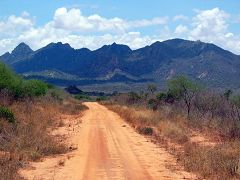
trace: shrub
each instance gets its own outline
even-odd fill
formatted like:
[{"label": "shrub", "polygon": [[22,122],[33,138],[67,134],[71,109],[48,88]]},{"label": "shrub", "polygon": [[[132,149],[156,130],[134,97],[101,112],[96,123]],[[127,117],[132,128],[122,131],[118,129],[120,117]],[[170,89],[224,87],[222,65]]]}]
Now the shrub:
[{"label": "shrub", "polygon": [[0,90],[4,89],[8,89],[9,91],[13,93],[13,95],[17,98],[23,96],[23,92],[22,85],[23,81],[20,77],[16,75],[5,65],[0,63]]},{"label": "shrub", "polygon": [[167,97],[167,94],[163,92],[161,92],[156,95],[157,100],[161,101],[165,101]]},{"label": "shrub", "polygon": [[50,87],[50,85],[48,85],[41,81],[37,80],[24,80],[19,76],[18,76],[11,71],[6,65],[0,63],[0,90],[5,89],[9,90],[9,91],[14,97],[16,99],[28,96],[32,97],[34,96],[38,96],[45,95],[47,91],[48,87]]},{"label": "shrub", "polygon": [[15,122],[15,118],[13,112],[9,109],[5,107],[1,106],[0,107],[0,118],[3,118],[7,120],[8,122],[13,123]]},{"label": "shrub", "polygon": [[24,91],[25,95],[30,97],[39,96],[45,95],[47,92],[47,84],[44,83],[44,82],[37,80],[28,80],[27,82],[26,80],[23,86],[24,86]]},{"label": "shrub", "polygon": [[140,134],[147,135],[152,135],[153,133],[153,129],[150,127],[138,127],[137,130]]},{"label": "shrub", "polygon": [[128,101],[130,104],[134,104],[135,103],[141,99],[141,96],[139,95],[135,92],[130,92],[128,95]]},{"label": "shrub", "polygon": [[96,101],[99,101],[97,102],[102,101],[106,101],[107,99],[107,97],[105,96],[100,96],[96,98]]},{"label": "shrub", "polygon": [[78,94],[74,96],[76,99],[81,100],[91,100],[93,99],[89,96],[84,94]]},{"label": "shrub", "polygon": [[153,110],[157,110],[158,106],[158,101],[155,99],[149,99],[148,102],[148,108],[152,109]]}]

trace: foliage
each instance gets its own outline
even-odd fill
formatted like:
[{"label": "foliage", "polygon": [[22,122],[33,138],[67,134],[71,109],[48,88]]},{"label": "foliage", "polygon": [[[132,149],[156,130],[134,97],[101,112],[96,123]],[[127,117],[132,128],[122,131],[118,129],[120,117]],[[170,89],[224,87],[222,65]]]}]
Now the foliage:
[{"label": "foliage", "polygon": [[20,98],[28,96],[32,97],[34,96],[38,96],[45,95],[47,91],[48,87],[48,85],[41,81],[37,80],[24,80],[19,76],[15,74],[5,65],[1,63],[0,64],[0,90],[5,89],[9,90],[10,93],[16,98]]},{"label": "foliage", "polygon": [[154,84],[149,84],[147,90],[148,88],[148,91],[152,94],[154,94],[156,92],[157,88],[158,87]]},{"label": "foliage", "polygon": [[167,98],[167,94],[163,92],[161,92],[156,95],[157,100],[162,101],[163,101]]},{"label": "foliage", "polygon": [[24,88],[24,93],[25,95],[30,97],[39,96],[45,95],[47,92],[47,84],[44,83],[44,82],[37,80],[27,80],[29,81],[25,81],[23,86]]},{"label": "foliage", "polygon": [[100,96],[96,98],[96,101],[106,101],[107,99],[107,97],[105,96]]},{"label": "foliage", "polygon": [[23,95],[23,91],[22,86],[23,81],[20,77],[16,75],[8,68],[4,64],[0,63],[0,90],[5,89],[7,89],[13,93],[15,97],[19,97]]},{"label": "foliage", "polygon": [[153,110],[157,110],[158,105],[158,101],[155,99],[149,99],[148,102],[148,108],[152,109]]},{"label": "foliage", "polygon": [[141,97],[138,93],[134,92],[130,92],[128,95],[128,99],[129,103],[136,103],[137,101],[141,99]]},{"label": "foliage", "polygon": [[84,94],[78,94],[74,96],[76,99],[81,100],[91,100],[93,99],[89,96]]},{"label": "foliage", "polygon": [[240,108],[240,96],[238,95],[231,97],[231,101],[236,107]]},{"label": "foliage", "polygon": [[225,91],[224,94],[225,97],[228,101],[230,97],[233,93],[234,92],[230,89],[229,89]]},{"label": "foliage", "polygon": [[185,104],[187,107],[187,111],[188,117],[190,114],[191,107],[192,105],[192,101],[196,92],[198,91],[200,87],[196,83],[191,81],[191,80],[184,76],[179,76],[172,79],[168,82],[169,92],[174,97],[179,100],[182,99],[183,99]]},{"label": "foliage", "polygon": [[14,123],[15,122],[15,118],[13,112],[9,109],[6,107],[0,106],[0,118],[4,118],[5,119],[10,123]]}]

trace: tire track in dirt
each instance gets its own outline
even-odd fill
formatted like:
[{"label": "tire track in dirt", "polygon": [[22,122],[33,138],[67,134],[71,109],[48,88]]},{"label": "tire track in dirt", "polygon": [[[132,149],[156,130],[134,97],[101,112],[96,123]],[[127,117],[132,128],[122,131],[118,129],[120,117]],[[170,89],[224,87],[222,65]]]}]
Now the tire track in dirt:
[{"label": "tire track in dirt", "polygon": [[[75,133],[70,136],[69,140],[77,145],[78,149],[66,155],[45,159],[43,162],[31,163],[32,169],[26,169],[21,171],[21,174],[27,179],[36,179],[81,180],[79,179],[89,180],[120,179],[144,180],[175,179],[196,179],[195,175],[189,173],[182,170],[177,164],[175,158],[164,149],[150,142],[144,137],[138,134],[115,113],[109,110],[105,107],[97,103],[91,102],[84,104],[89,107],[89,108],[81,119],[82,121],[81,127],[75,129]],[[60,166],[58,165],[59,159],[61,159],[65,157],[64,165]]]}]

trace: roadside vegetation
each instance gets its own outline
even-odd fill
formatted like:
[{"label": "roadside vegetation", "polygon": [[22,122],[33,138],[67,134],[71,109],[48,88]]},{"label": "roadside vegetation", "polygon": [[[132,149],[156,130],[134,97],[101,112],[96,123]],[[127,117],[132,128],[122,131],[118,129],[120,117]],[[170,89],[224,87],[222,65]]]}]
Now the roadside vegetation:
[{"label": "roadside vegetation", "polygon": [[0,179],[8,180],[19,179],[18,173],[18,169],[24,166],[27,162],[40,160],[41,158],[45,156],[63,153],[67,152],[69,149],[67,145],[59,141],[60,140],[51,135],[51,130],[59,126],[60,120],[55,118],[60,114],[78,114],[86,108],[80,102],[72,98],[61,90],[54,87],[41,81],[35,80],[26,80],[15,74],[8,68],[4,65],[0,63]]},{"label": "roadside vegetation", "polygon": [[131,92],[114,96],[108,101],[101,102],[106,106],[117,113],[122,117],[140,133],[151,136],[154,141],[163,145],[172,153],[176,156],[180,163],[184,166],[186,170],[199,174],[202,178],[211,179],[239,179],[240,170],[240,95],[231,90],[221,91],[216,91],[211,89],[205,88],[197,83],[184,76],[178,76],[168,81],[168,88],[159,92],[156,86],[152,84],[148,86],[148,92]]}]

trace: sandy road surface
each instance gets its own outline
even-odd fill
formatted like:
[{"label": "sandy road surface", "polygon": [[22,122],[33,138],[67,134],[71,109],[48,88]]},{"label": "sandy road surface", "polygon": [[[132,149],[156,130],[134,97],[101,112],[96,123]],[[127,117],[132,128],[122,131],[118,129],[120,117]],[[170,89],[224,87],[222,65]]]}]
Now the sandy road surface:
[{"label": "sandy road surface", "polygon": [[[24,170],[20,173],[27,179],[42,179],[71,180],[93,180],[98,179],[102,180],[107,179],[122,179],[143,180],[154,179],[158,180],[167,179],[194,179],[195,176],[183,171],[178,170],[174,158],[164,149],[150,142],[144,137],[138,134],[130,127],[115,113],[109,110],[105,107],[96,103],[85,103],[89,108],[81,119],[82,119],[82,123],[80,129],[74,128],[75,134],[70,138],[74,143],[78,144],[78,149],[69,154],[64,156],[46,159],[46,161],[30,164],[35,168]],[[59,158],[62,158],[63,163],[59,163]]]}]

